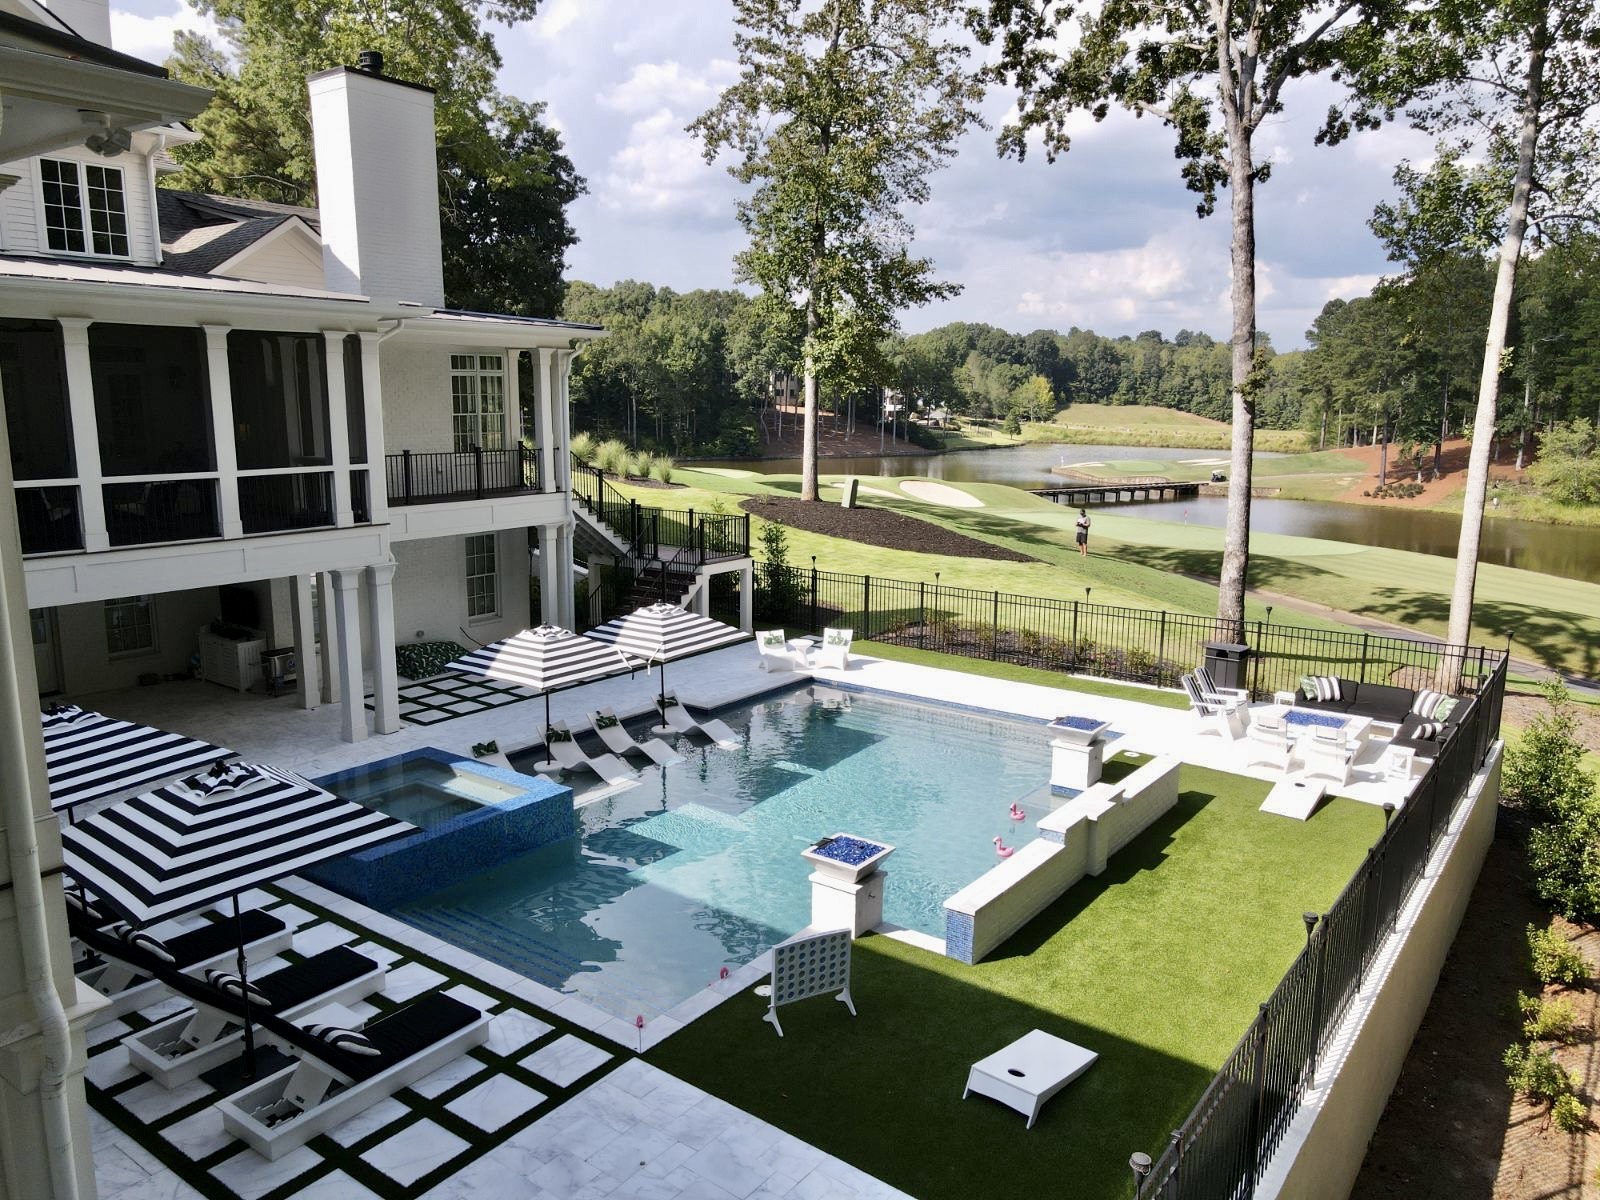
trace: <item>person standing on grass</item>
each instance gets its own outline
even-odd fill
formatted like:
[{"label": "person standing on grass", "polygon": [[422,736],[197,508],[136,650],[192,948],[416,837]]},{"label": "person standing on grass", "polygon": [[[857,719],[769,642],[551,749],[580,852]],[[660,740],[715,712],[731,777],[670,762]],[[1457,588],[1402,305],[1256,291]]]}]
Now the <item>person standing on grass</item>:
[{"label": "person standing on grass", "polygon": [[1085,508],[1080,508],[1080,512],[1076,522],[1076,543],[1081,556],[1087,557],[1087,549],[1088,533],[1091,522]]}]

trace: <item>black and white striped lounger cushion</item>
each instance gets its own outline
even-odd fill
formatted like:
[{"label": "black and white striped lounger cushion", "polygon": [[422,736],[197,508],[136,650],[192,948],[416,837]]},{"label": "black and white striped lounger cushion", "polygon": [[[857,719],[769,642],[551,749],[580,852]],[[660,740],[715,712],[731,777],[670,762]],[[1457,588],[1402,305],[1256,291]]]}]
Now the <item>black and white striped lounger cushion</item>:
[{"label": "black and white striped lounger cushion", "polygon": [[139,789],[235,756],[233,751],[176,734],[65,705],[53,713],[40,713],[52,807],[58,812],[95,799]]},{"label": "black and white striped lounger cushion", "polygon": [[353,1053],[313,1037],[306,1029],[276,1016],[262,1016],[261,1025],[296,1049],[353,1082],[372,1078],[423,1052],[483,1017],[476,1008],[438,992],[423,995],[409,1004],[364,1026],[360,1032],[377,1054]]}]

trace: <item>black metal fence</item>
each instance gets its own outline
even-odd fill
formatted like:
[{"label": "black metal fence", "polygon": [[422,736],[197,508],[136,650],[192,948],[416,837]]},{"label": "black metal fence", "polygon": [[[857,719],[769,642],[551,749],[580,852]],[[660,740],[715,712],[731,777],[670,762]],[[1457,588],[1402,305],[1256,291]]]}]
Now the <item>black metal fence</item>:
[{"label": "black metal fence", "polygon": [[1444,747],[1332,906],[1309,927],[1306,945],[1179,1130],[1175,1132],[1136,1191],[1136,1200],[1249,1200],[1315,1080],[1316,1069],[1338,1025],[1369,975],[1378,954],[1498,733],[1508,657],[1490,650],[1478,661],[1495,660],[1470,697],[1456,734]]},{"label": "black metal fence", "polygon": [[1240,624],[1195,615],[1041,597],[761,563],[756,563],[756,611],[758,620],[790,630],[819,633],[827,626],[849,627],[863,639],[1054,670],[1176,688],[1181,675],[1203,663],[1208,642],[1245,643],[1252,649],[1245,665],[1245,683],[1258,697],[1295,689],[1304,674],[1336,674],[1362,682],[1383,682],[1412,687],[1435,686],[1443,657],[1450,654],[1470,687],[1485,678],[1500,652],[1477,646],[1453,652],[1437,643],[1365,633],[1313,630],[1261,621]]},{"label": "black metal fence", "polygon": [[385,456],[387,498],[391,505],[406,505],[539,491],[538,449],[518,445],[509,449],[487,450],[475,447],[461,452],[418,452],[407,450]]}]

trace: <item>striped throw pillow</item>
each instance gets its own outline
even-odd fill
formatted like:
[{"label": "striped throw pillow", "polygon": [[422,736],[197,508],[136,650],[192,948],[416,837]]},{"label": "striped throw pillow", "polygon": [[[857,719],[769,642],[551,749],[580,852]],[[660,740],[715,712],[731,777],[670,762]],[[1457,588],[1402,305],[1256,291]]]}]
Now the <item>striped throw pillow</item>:
[{"label": "striped throw pillow", "polygon": [[1411,713],[1430,721],[1435,717],[1437,708],[1441,701],[1447,699],[1445,693],[1424,689],[1417,692],[1410,710]]},{"label": "striped throw pillow", "polygon": [[1444,727],[1439,722],[1426,721],[1418,724],[1412,733],[1413,738],[1424,740],[1432,740],[1437,738]]},{"label": "striped throw pillow", "polygon": [[205,974],[206,981],[219,990],[235,998],[241,998],[251,1004],[266,1007],[271,1005],[271,1000],[253,984],[242,979],[239,975],[218,969],[208,969]]},{"label": "striped throw pillow", "polygon": [[124,927],[116,932],[115,936],[130,948],[150,955],[167,964],[174,964],[176,959],[161,940],[148,933],[128,927]]},{"label": "striped throw pillow", "polygon": [[330,1025],[314,1024],[302,1027],[307,1035],[332,1048],[358,1055],[372,1057],[378,1056],[382,1053],[373,1043],[360,1032]]}]

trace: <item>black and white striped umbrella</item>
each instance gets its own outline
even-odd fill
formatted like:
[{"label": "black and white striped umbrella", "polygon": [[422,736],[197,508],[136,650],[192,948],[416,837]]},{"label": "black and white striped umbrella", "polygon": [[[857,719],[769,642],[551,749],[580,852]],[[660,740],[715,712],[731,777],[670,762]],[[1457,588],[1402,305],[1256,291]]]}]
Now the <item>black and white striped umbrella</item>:
[{"label": "black and white striped umbrella", "polygon": [[235,756],[233,751],[179,735],[67,705],[59,705],[41,715],[41,731],[44,743],[52,809],[60,811],[107,796],[134,791]]},{"label": "black and white striped umbrella", "polygon": [[135,926],[198,909],[256,885],[289,875],[303,867],[417,831],[415,826],[338,797],[289,772],[263,765],[242,762],[119,802],[62,830],[66,869],[75,880]]},{"label": "black and white striped umbrella", "polygon": [[655,603],[605,623],[587,632],[584,637],[610,646],[649,665],[662,664],[661,697],[665,699],[665,663],[711,651],[749,639],[752,635],[725,624],[666,603]]},{"label": "black and white striped umbrella", "polygon": [[[614,649],[557,626],[541,625],[485,646],[449,663],[445,669],[519,685],[545,697],[545,730],[550,728],[550,693],[632,670],[632,664]],[[557,765],[547,757],[545,769],[553,769]]]}]

